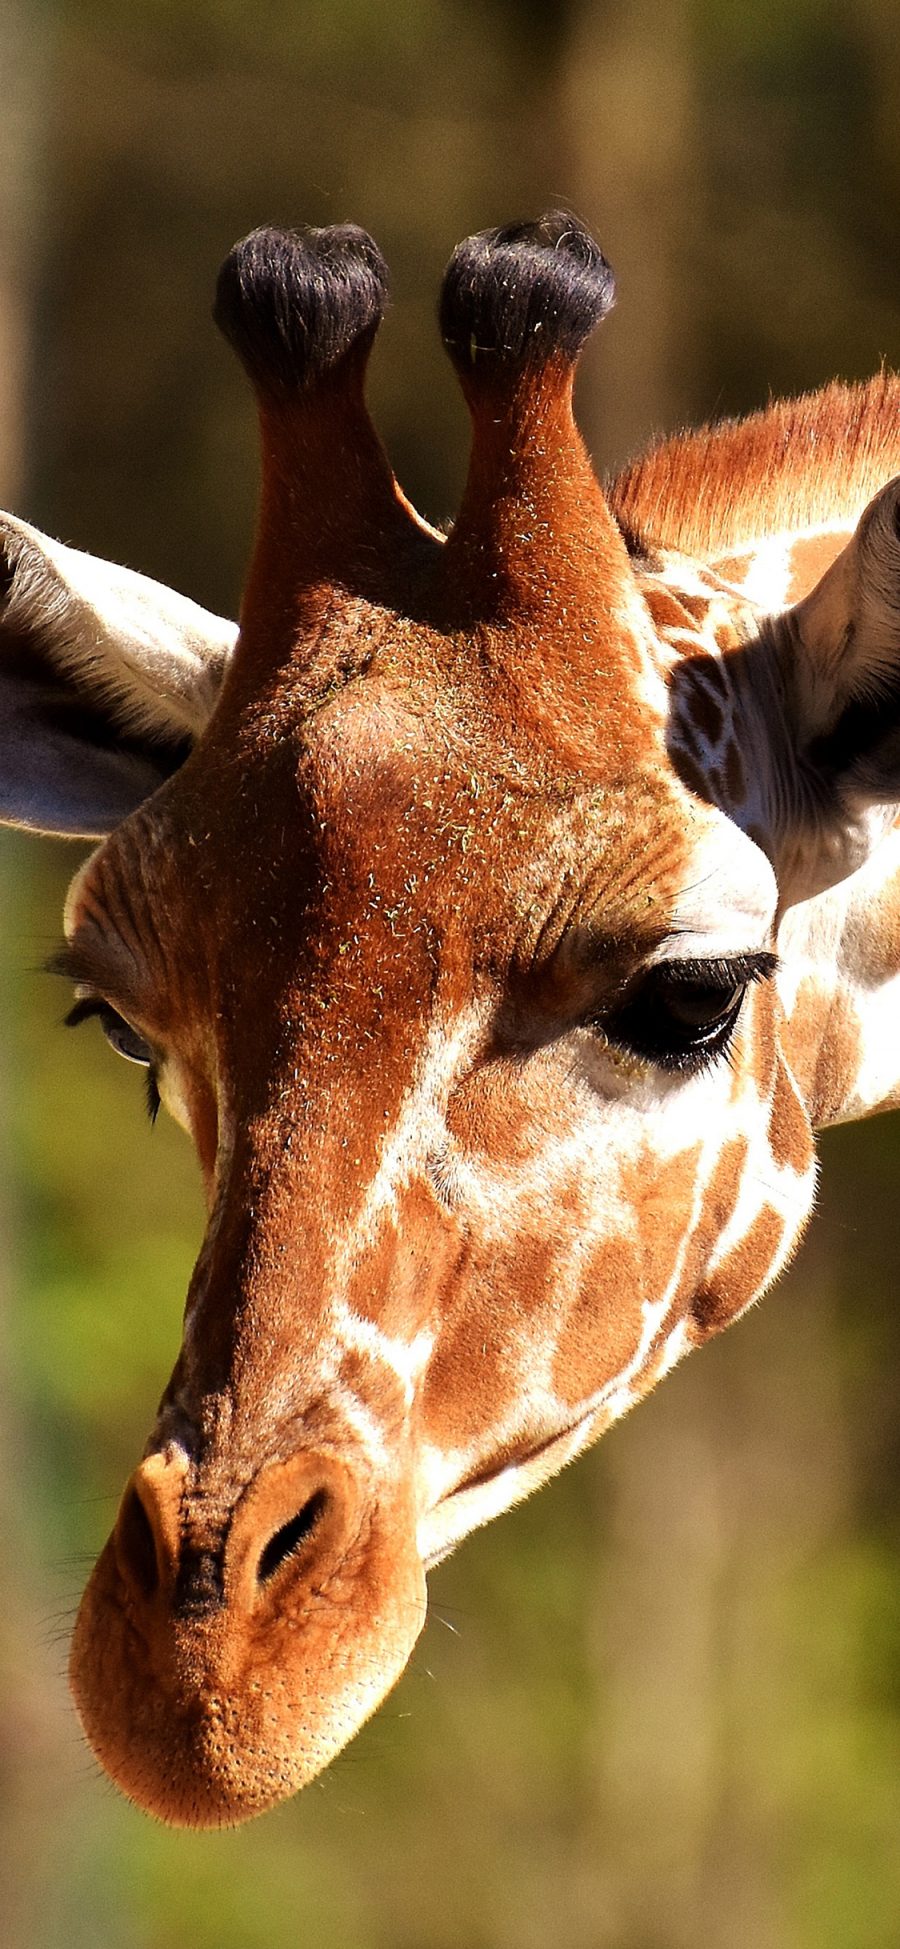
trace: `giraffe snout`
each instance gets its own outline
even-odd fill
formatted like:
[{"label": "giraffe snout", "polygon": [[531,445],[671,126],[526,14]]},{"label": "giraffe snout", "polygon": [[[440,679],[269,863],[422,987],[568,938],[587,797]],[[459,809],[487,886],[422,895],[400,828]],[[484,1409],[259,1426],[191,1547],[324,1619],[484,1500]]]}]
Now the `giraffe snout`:
[{"label": "giraffe snout", "polygon": [[130,1797],[164,1819],[191,1826],[231,1825],[264,1810],[312,1778],[367,1717],[403,1668],[425,1618],[424,1574],[415,1544],[412,1497],[397,1483],[377,1492],[367,1475],[330,1453],[307,1451],[263,1464],[235,1496],[217,1496],[213,1477],[175,1445],[144,1459],[126,1486],[115,1528],[90,1580],[76,1623],[70,1667],[73,1691],[88,1739],[101,1763]]}]

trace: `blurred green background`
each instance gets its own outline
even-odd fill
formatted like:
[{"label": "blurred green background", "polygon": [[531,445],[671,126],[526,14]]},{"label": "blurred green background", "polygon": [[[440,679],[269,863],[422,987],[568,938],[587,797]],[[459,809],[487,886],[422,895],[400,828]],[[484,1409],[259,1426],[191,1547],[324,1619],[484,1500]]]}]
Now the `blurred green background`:
[{"label": "blurred green background", "polygon": [[[60,987],[34,970],[58,934],[61,896],[80,851],[7,834],[2,840],[0,1507],[6,1563],[0,1612],[0,1939],[6,1949],[545,1949],[896,1949],[900,1935],[900,1390],[894,1299],[900,1127],[890,1118],[827,1139],[819,1216],[780,1290],[535,1501],[473,1540],[433,1577],[434,1615],[404,1682],[349,1752],[296,1803],[235,1835],[167,1833],[119,1801],[85,1754],[64,1689],[66,1638],[74,1602],[144,1438],[177,1346],[181,1303],[202,1220],[190,1148],[163,1121],[150,1135],[135,1079],[92,1031],[62,1036]],[[565,200],[591,222],[618,271],[620,306],[584,359],[581,413],[600,466],[614,467],[657,428],[731,412],[899,357],[900,31],[894,0],[555,0],[0,0],[0,483],[5,501],[66,540],[153,573],[217,608],[234,611],[252,522],[256,464],[252,412],[238,371],[208,322],[216,266],[235,237],[263,220],[364,223],[392,263],[396,300],[372,367],[376,413],[406,488],[432,518],[452,512],[465,465],[465,419],[432,322],[438,275],[458,236]]]}]

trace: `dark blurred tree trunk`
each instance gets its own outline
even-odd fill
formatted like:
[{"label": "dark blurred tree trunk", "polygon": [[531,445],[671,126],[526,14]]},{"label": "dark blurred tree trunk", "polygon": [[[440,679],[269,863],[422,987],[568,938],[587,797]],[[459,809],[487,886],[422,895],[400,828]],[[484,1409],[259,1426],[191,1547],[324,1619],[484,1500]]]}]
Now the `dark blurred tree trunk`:
[{"label": "dark blurred tree trunk", "polygon": [[700,178],[686,9],[658,7],[653,0],[582,0],[572,9],[571,28],[558,83],[559,142],[565,191],[595,230],[617,276],[619,306],[589,354],[580,410],[588,439],[605,469],[618,466],[656,431],[668,431],[689,413],[697,361],[691,357],[688,265]]},{"label": "dark blurred tree trunk", "polygon": [[[39,1837],[51,1813],[52,1757],[60,1723],[48,1658],[39,1650],[43,1622],[37,1617],[35,1564],[27,1429],[18,1411],[11,1373],[9,1321],[17,1275],[19,1231],[10,1146],[6,1137],[11,1084],[8,1064],[9,1040],[0,1038],[0,1528],[5,1564],[0,1622],[0,1913],[5,1949],[32,1942],[44,1859]],[[28,0],[2,0],[3,112],[0,122],[0,505],[21,507],[27,490],[29,365],[36,270],[36,240],[44,234],[40,222],[40,136],[49,50],[49,9],[38,9]],[[0,913],[8,943],[16,859],[22,860],[14,839],[0,838]],[[14,1020],[13,1006],[3,1007],[4,1022]],[[3,970],[4,990],[12,984]]]},{"label": "dark blurred tree trunk", "polygon": [[852,1470],[840,1396],[837,1318],[826,1250],[810,1250],[799,1269],[759,1314],[695,1358],[629,1424],[611,1436],[598,1457],[595,1475],[599,1529],[607,1535],[591,1627],[600,1707],[594,1732],[594,1799],[587,1822],[603,1864],[604,1908],[616,1923],[600,1940],[618,1949],[744,1949],[780,1949],[789,1936],[782,1862],[792,1854],[806,1784],[784,1770],[787,1731],[799,1747],[815,1720],[818,1673],[797,1668],[816,1631],[798,1627],[786,1592],[804,1560],[813,1562],[838,1541],[851,1499]]}]

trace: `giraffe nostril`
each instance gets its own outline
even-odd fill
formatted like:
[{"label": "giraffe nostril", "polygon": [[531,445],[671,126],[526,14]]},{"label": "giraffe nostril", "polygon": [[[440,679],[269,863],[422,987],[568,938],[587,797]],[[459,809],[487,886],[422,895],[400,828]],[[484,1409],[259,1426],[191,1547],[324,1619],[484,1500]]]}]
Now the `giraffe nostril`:
[{"label": "giraffe nostril", "polygon": [[262,1551],[257,1568],[257,1581],[262,1584],[269,1580],[288,1558],[294,1555],[310,1535],[318,1523],[328,1500],[326,1492],[320,1489],[312,1495],[295,1515],[275,1531]]},{"label": "giraffe nostril", "polygon": [[117,1540],[119,1555],[142,1594],[149,1599],[159,1586],[159,1569],[156,1544],[153,1528],[143,1503],[136,1489],[133,1485],[127,1492],[120,1513],[117,1532]]}]

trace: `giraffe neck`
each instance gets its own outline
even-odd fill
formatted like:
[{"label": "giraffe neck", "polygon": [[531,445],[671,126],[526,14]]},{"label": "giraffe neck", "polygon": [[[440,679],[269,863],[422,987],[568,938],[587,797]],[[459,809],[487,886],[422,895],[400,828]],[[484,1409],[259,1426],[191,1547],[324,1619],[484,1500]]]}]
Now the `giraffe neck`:
[{"label": "giraffe neck", "polygon": [[763,614],[779,611],[799,600],[815,585],[853,534],[855,522],[842,520],[812,525],[805,529],[758,538],[711,560],[709,566],[719,579],[737,588]]},{"label": "giraffe neck", "polygon": [[780,924],[778,946],[783,958],[779,986],[785,1014],[784,1048],[816,1127],[857,1119],[900,1105],[900,1037],[896,1034],[900,1001],[900,822],[894,823],[866,865],[840,885],[788,909]]}]

